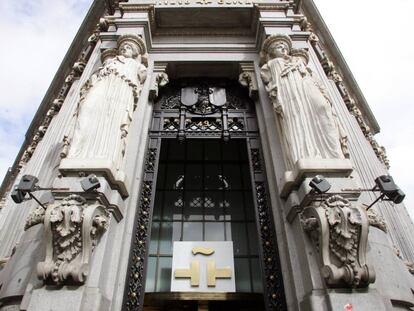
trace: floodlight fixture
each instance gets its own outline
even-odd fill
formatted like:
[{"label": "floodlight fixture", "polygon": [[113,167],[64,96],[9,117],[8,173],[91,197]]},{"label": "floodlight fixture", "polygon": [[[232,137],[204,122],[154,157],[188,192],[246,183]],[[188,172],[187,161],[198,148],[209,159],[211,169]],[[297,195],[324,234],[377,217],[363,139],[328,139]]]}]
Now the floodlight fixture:
[{"label": "floodlight fixture", "polygon": [[405,194],[395,183],[393,179],[390,175],[383,175],[375,178],[375,185],[371,191],[378,191],[382,194],[367,207],[367,211],[369,209],[380,200],[385,201],[391,201],[396,204],[400,203],[405,199]]},{"label": "floodlight fixture", "polygon": [[84,191],[86,192],[90,192],[99,188],[101,185],[96,175],[93,174],[89,175],[80,181],[81,186]]},{"label": "floodlight fixture", "polygon": [[[47,208],[31,193],[40,190],[70,190],[65,188],[43,188],[37,185],[37,182],[40,180],[36,177],[31,175],[23,175],[19,183],[20,184],[15,185],[11,193],[11,197],[16,204],[19,204],[26,200],[33,199],[41,206],[45,209]],[[27,199],[26,195],[30,196]]]},{"label": "floodlight fixture", "polygon": [[331,184],[321,175],[317,175],[310,181],[309,185],[316,193],[321,194],[326,193],[331,188]]},{"label": "floodlight fixture", "polygon": [[373,189],[378,188],[381,193],[384,196],[389,200],[397,204],[401,203],[404,199],[405,198],[405,194],[395,183],[393,179],[390,175],[382,175],[384,176],[377,177],[375,180],[376,185]]}]

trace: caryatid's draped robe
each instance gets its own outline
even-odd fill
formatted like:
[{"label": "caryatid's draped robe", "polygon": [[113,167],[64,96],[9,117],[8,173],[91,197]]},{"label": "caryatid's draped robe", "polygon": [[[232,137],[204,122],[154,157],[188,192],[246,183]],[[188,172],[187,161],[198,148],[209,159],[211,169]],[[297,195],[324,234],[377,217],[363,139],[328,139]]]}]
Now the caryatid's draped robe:
[{"label": "caryatid's draped robe", "polygon": [[279,57],[271,59],[261,68],[261,75],[279,118],[281,130],[285,147],[285,151],[289,168],[292,169],[297,161],[301,159],[340,159],[345,157],[340,143],[347,138],[342,136],[337,119],[333,112],[331,105],[322,88],[312,74],[310,70],[305,64],[302,58],[288,55],[284,58]]},{"label": "caryatid's draped robe", "polygon": [[146,80],[146,67],[140,62],[141,56],[135,58],[119,55],[111,59],[106,60],[101,68],[90,79],[81,91],[81,97],[77,112],[77,117],[73,137],[70,141],[70,148],[66,159],[87,160],[95,160],[98,164],[101,160],[103,168],[110,168],[115,176],[122,168],[128,130],[141,88],[141,84]]}]

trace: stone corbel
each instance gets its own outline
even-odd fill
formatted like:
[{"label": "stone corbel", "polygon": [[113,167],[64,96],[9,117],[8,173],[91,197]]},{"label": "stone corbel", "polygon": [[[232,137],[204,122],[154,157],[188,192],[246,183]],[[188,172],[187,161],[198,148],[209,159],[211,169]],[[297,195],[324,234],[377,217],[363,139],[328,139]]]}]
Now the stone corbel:
[{"label": "stone corbel", "polygon": [[86,198],[78,194],[71,194],[67,193],[58,199],[45,210],[43,223],[45,227],[46,253],[45,261],[38,263],[37,270],[38,277],[46,283],[55,285],[78,284],[84,283],[89,273],[91,256],[93,250],[103,233],[106,231],[110,217],[107,208],[97,199]]},{"label": "stone corbel", "polygon": [[153,76],[152,74],[151,86],[149,94],[149,96],[151,100],[155,100],[158,96],[159,92],[159,88],[164,86],[168,84],[169,80],[166,70],[168,65],[168,63],[154,63]]},{"label": "stone corbel", "polygon": [[368,265],[366,258],[369,222],[365,209],[355,205],[346,199],[339,195],[331,195],[322,202],[314,202],[304,209],[301,215],[301,221],[304,229],[313,241],[314,245],[319,251],[322,264],[321,273],[328,287],[346,287],[357,288],[366,287],[375,281],[375,272],[372,267]]},{"label": "stone corbel", "polygon": [[240,63],[240,68],[241,72],[239,76],[239,82],[242,86],[247,87],[248,87],[249,91],[249,95],[253,100],[257,99],[258,93],[258,85],[255,73],[254,67],[254,63],[248,62],[244,62],[246,63]]}]

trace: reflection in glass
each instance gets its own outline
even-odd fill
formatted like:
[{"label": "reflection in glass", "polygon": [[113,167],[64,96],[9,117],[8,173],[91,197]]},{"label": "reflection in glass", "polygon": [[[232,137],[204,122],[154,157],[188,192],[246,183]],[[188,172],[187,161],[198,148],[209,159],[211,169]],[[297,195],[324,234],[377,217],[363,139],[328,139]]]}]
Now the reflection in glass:
[{"label": "reflection in glass", "polygon": [[235,261],[236,290],[240,292],[262,292],[262,281],[258,255],[258,240],[255,219],[255,212],[251,187],[250,173],[245,140],[234,140],[227,143],[217,140],[187,140],[183,143],[179,143],[175,140],[165,139],[162,144],[153,213],[146,288],[146,292],[170,290],[172,251],[174,241],[233,241]]},{"label": "reflection in glass", "polygon": [[237,279],[236,286],[236,291],[239,292],[249,292],[251,291],[249,267],[249,259],[243,258],[235,258],[235,267],[236,281]]},{"label": "reflection in glass", "polygon": [[170,257],[161,257],[163,258],[159,258],[158,270],[158,274],[157,291],[162,292],[166,292],[170,291],[171,274],[172,258]]}]

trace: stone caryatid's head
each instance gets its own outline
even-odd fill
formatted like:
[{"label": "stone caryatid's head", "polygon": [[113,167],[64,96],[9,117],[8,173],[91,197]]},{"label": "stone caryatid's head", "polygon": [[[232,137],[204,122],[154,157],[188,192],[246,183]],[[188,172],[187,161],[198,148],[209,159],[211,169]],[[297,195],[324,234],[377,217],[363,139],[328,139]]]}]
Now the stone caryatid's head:
[{"label": "stone caryatid's head", "polygon": [[292,42],[291,38],[287,35],[283,34],[277,34],[269,37],[265,40],[263,44],[262,51],[263,52],[267,55],[269,59],[286,57],[286,56],[291,54],[292,48]]},{"label": "stone caryatid's head", "polygon": [[118,42],[118,48],[119,54],[127,58],[136,58],[140,55],[141,55],[145,54],[146,50],[144,42],[141,38],[136,35],[131,34],[127,34],[119,37]]}]

